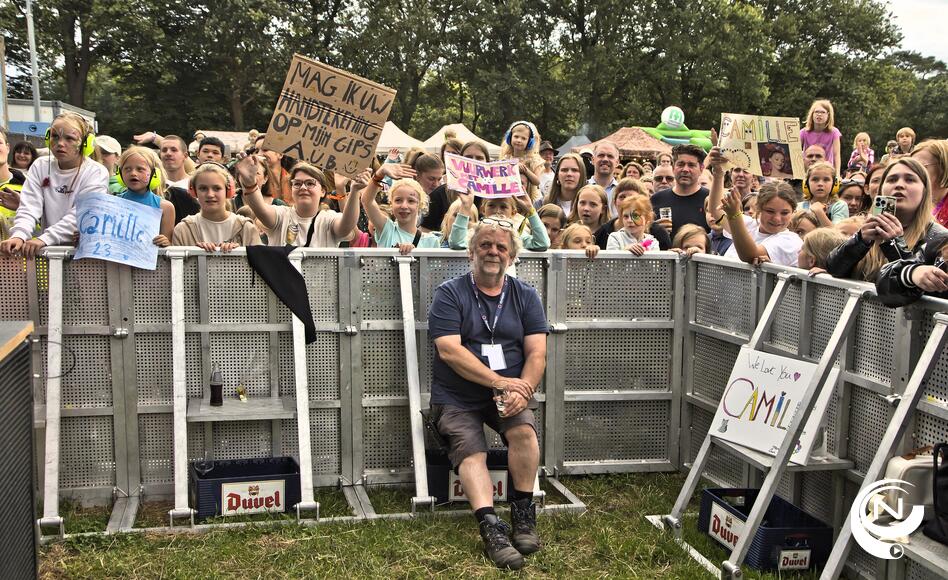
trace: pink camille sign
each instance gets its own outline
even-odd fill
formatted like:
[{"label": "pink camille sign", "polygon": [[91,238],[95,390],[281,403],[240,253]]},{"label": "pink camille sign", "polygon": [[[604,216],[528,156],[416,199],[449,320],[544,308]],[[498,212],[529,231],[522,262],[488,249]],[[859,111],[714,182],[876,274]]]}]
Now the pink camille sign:
[{"label": "pink camille sign", "polygon": [[490,162],[483,162],[448,153],[445,157],[446,164],[447,186],[450,190],[461,191],[471,191],[477,196],[487,198],[497,198],[524,195],[517,159],[509,159]]}]

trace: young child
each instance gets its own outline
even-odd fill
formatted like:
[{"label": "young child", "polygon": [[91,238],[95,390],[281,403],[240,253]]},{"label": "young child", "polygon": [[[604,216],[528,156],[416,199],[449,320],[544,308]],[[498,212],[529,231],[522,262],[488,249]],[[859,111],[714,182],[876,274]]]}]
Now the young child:
[{"label": "young child", "polygon": [[[465,202],[461,199],[456,199],[449,207],[442,222],[441,229],[442,234],[441,245],[442,248],[450,248],[449,242],[458,213]],[[464,235],[466,240],[467,233],[476,225],[478,218],[478,212],[476,207],[470,207],[467,218],[467,225],[463,232],[456,233],[455,236]]]},{"label": "young child", "polygon": [[581,223],[574,223],[569,225],[561,232],[559,249],[570,250],[584,250],[587,257],[592,259],[596,257],[600,249],[594,242],[594,238],[592,230],[587,226]]},{"label": "young child", "polygon": [[847,167],[852,167],[857,166],[864,170],[868,170],[874,163],[874,152],[870,147],[870,135],[865,132],[861,132],[856,135],[853,145],[853,151],[848,162]]},{"label": "young child", "polygon": [[[428,201],[425,191],[419,183],[413,179],[414,171],[409,166],[393,164],[383,164],[375,173],[366,187],[362,190],[361,197],[366,215],[375,228],[374,237],[378,248],[390,248],[397,247],[402,255],[407,255],[415,248],[441,248],[441,234],[432,232],[426,233],[417,228],[418,214],[426,209]],[[393,220],[379,208],[376,198],[376,194],[385,175],[397,180],[392,183],[388,193]]]},{"label": "young child", "polygon": [[187,216],[176,225],[173,231],[172,244],[178,246],[197,246],[208,252],[220,251],[228,252],[239,246],[259,245],[262,241],[252,219],[228,211],[227,201],[235,195],[235,186],[230,174],[223,165],[215,162],[206,162],[198,166],[190,181],[189,188],[191,195],[197,198],[201,208],[198,214]]},{"label": "young child", "polygon": [[916,132],[910,127],[903,127],[897,132],[896,141],[898,148],[896,152],[897,155],[908,155],[913,150],[916,138]]},{"label": "young child", "polygon": [[715,212],[710,209],[710,197],[706,197],[704,203],[704,209],[706,222],[710,229],[709,242],[707,253],[715,255],[723,255],[729,249],[733,242],[732,238],[724,230],[724,224],[726,217],[722,214],[718,217]]},{"label": "young child", "polygon": [[[108,171],[100,164],[89,158],[94,149],[92,129],[84,118],[74,112],[63,112],[56,117],[47,133],[47,139],[51,154],[46,159],[35,162],[30,168],[20,195],[20,204],[10,232],[10,238],[0,244],[0,252],[8,254],[22,254],[27,257],[32,257],[44,247],[59,244],[72,244],[76,233],[75,196],[89,192],[108,192]],[[38,224],[41,230],[37,238],[32,238]]]},{"label": "young child", "polygon": [[568,220],[571,223],[582,223],[594,231],[598,230],[601,226],[609,221],[608,199],[604,190],[600,185],[590,184],[582,187],[577,194],[577,199],[571,209]]},{"label": "young child", "polygon": [[555,204],[545,204],[538,209],[537,213],[545,227],[550,241],[551,247],[557,247],[562,230],[566,227],[567,223],[566,215],[560,206]]},{"label": "young child", "polygon": [[[535,251],[544,251],[550,248],[550,240],[545,227],[528,197],[524,196],[500,198],[488,198],[482,202],[481,210],[482,216],[508,221],[511,228],[516,228],[523,243],[524,249]],[[457,192],[458,197],[462,204],[449,236],[449,247],[456,250],[467,249],[467,229],[470,215],[473,209],[473,193],[465,193]],[[526,220],[521,218],[519,225],[516,219],[521,216],[526,216]],[[529,232],[524,231],[529,223]]]},{"label": "young child", "polygon": [[820,223],[815,213],[809,210],[798,210],[792,215],[788,229],[799,236],[802,240],[806,234],[820,227]]},{"label": "young child", "polygon": [[810,270],[810,275],[825,273],[828,256],[834,249],[845,242],[850,237],[834,228],[817,228],[804,236],[802,246],[798,254],[797,264],[799,268]]},{"label": "young child", "polygon": [[528,192],[531,200],[536,200],[539,196],[538,190],[539,178],[543,170],[544,162],[539,154],[540,136],[535,126],[530,121],[515,121],[508,129],[504,136],[501,146],[500,159],[518,159],[520,172],[526,175],[530,184]]},{"label": "young child", "polygon": [[138,146],[133,146],[124,152],[118,159],[118,184],[122,188],[118,194],[121,198],[161,210],[162,216],[158,235],[153,239],[153,243],[160,247],[166,247],[170,245],[175,225],[175,211],[172,203],[156,194],[163,190],[164,185],[161,173],[158,167],[159,160],[151,150]]},{"label": "young child", "polygon": [[659,251],[659,245],[656,239],[647,232],[654,218],[652,207],[648,197],[637,195],[625,199],[620,206],[620,212],[623,228],[614,232],[609,235],[606,250],[628,250],[639,257],[647,251]]},{"label": "young child", "polygon": [[801,145],[803,150],[812,145],[819,145],[825,150],[826,160],[835,170],[835,175],[839,175],[841,161],[840,148],[841,132],[835,127],[833,106],[829,100],[816,100],[812,104],[807,115],[806,127],[800,131]]},{"label": "young child", "polygon": [[839,199],[836,184],[836,170],[827,162],[818,162],[811,165],[807,171],[803,189],[804,201],[800,204],[800,208],[812,210],[816,216],[821,227],[830,227],[849,216],[848,205]]},{"label": "young child", "polygon": [[708,253],[711,246],[711,242],[707,233],[702,227],[694,224],[685,224],[677,231],[672,243],[673,243],[672,251],[682,255],[691,256],[697,253]]}]

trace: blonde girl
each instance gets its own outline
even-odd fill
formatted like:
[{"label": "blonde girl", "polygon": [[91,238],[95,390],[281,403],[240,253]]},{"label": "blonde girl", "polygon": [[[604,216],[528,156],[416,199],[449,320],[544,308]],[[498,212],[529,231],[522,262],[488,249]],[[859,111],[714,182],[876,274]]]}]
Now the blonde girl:
[{"label": "blonde girl", "polygon": [[818,219],[815,213],[809,210],[798,210],[791,217],[788,229],[799,236],[802,239],[810,232],[821,227]]},{"label": "blonde girl", "polygon": [[808,112],[805,128],[800,131],[801,144],[803,150],[812,145],[820,145],[826,153],[826,159],[835,169],[836,176],[840,174],[840,165],[841,161],[840,146],[841,133],[835,126],[835,118],[833,106],[829,100],[821,99],[813,102]]},{"label": "blonde girl", "polygon": [[601,226],[609,221],[608,199],[605,191],[600,185],[591,184],[582,187],[578,193],[576,202],[572,207],[568,219],[570,223],[582,223],[594,231],[598,230]]},{"label": "blonde girl", "polygon": [[539,154],[540,136],[533,123],[521,120],[512,123],[505,134],[501,144],[500,159],[518,159],[520,163],[519,169],[521,173],[526,175],[530,183],[529,193],[531,200],[536,200],[538,196],[538,187],[545,163]]},{"label": "blonde girl", "polygon": [[619,207],[619,213],[623,228],[609,234],[606,249],[611,250],[628,250],[639,257],[647,251],[659,251],[659,243],[648,231],[654,219],[654,213],[649,198],[643,195],[634,195],[623,200]]},{"label": "blonde girl", "polygon": [[153,239],[153,243],[160,247],[166,247],[170,245],[175,225],[175,212],[173,204],[159,195],[165,187],[159,167],[160,161],[152,150],[138,146],[133,146],[124,152],[119,158],[117,163],[119,183],[123,188],[117,195],[121,198],[161,210],[162,214],[158,235]]},{"label": "blonde girl", "polygon": [[597,256],[600,249],[594,242],[593,232],[589,227],[581,223],[572,223],[561,232],[559,249],[570,250],[583,250],[588,258],[592,259]]},{"label": "blonde girl", "polygon": [[930,185],[930,193],[934,208],[933,212],[936,220],[943,226],[948,227],[948,140],[940,140],[928,139],[917,145],[913,150],[911,156],[924,166],[929,177]]},{"label": "blonde girl", "polygon": [[[835,248],[846,242],[848,236],[834,228],[819,228],[807,234],[803,239],[803,244],[798,255],[798,267],[809,270],[814,274],[824,272],[827,265],[827,258]],[[820,270],[817,272],[812,270],[815,268]]]},{"label": "blonde girl", "polygon": [[[544,251],[550,248],[550,241],[546,228],[526,195],[516,197],[494,198],[485,199],[481,206],[481,212],[484,218],[492,218],[500,220],[502,226],[510,228],[518,232],[524,248],[533,251]],[[449,239],[449,248],[457,250],[466,250],[468,241],[466,235],[468,221],[473,213],[474,201],[473,193],[456,192],[462,203]],[[525,231],[528,224],[530,231]]]},{"label": "blonde girl", "polygon": [[871,142],[869,134],[865,132],[861,132],[856,135],[853,144],[853,151],[848,162],[847,167],[858,166],[867,170],[874,164],[874,151],[870,148]]},{"label": "blonde girl", "polygon": [[697,253],[709,253],[711,246],[711,241],[705,229],[695,224],[684,224],[676,233],[673,239],[671,251],[684,255],[691,256]]},{"label": "blonde girl", "polygon": [[[88,157],[93,151],[93,136],[91,127],[84,118],[74,112],[63,112],[55,118],[48,131],[48,146],[51,154],[45,160],[41,159],[31,165],[20,193],[20,203],[10,231],[10,238],[0,243],[0,252],[7,254],[22,254],[26,257],[34,257],[43,247],[61,244],[72,244],[76,231],[75,200],[77,196],[87,193],[108,191],[109,174],[105,167]],[[40,230],[38,237],[32,238],[38,226]]]},{"label": "blonde girl", "polygon": [[828,260],[827,271],[835,277],[855,278],[874,282],[884,264],[891,261],[911,258],[927,242],[948,234],[933,218],[930,180],[924,166],[913,157],[901,157],[891,162],[883,172],[880,194],[895,197],[897,201],[895,214],[884,213],[867,217],[860,230],[832,252]]},{"label": "blonde girl", "polygon": [[[361,196],[366,215],[375,228],[374,236],[378,248],[397,247],[401,254],[405,255],[415,248],[439,248],[441,244],[441,233],[424,232],[417,227],[419,213],[426,211],[428,203],[428,195],[420,183],[414,179],[415,171],[409,166],[394,164],[383,164],[373,175],[368,184],[362,191]],[[394,180],[389,190],[388,195],[392,216],[387,215],[380,209],[376,200],[376,194],[384,177],[390,177]],[[434,156],[435,161],[441,162]]]},{"label": "blonde girl", "polygon": [[189,183],[189,190],[192,196],[196,197],[201,208],[199,213],[186,217],[177,224],[173,231],[172,244],[178,246],[196,246],[208,252],[220,251],[226,253],[240,246],[258,245],[262,242],[259,233],[252,219],[228,211],[228,202],[235,194],[235,185],[231,176],[224,166],[215,162],[205,162],[198,166]]},{"label": "blonde girl", "polygon": [[838,186],[835,169],[827,162],[818,162],[811,165],[807,171],[803,191],[804,200],[800,205],[801,209],[812,210],[817,217],[821,227],[830,227],[849,216],[849,209],[847,203],[838,198]]}]

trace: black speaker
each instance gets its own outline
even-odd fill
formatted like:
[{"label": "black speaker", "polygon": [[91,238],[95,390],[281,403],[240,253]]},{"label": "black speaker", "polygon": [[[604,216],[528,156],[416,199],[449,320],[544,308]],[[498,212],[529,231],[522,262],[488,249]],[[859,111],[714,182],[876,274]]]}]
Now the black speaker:
[{"label": "black speaker", "polygon": [[33,405],[30,346],[23,338],[22,332],[28,323],[3,321],[0,325],[0,356],[6,353],[0,360],[0,439],[3,444],[3,451],[0,455],[0,552],[0,579],[31,579],[37,577],[37,547],[34,487],[33,424]]}]

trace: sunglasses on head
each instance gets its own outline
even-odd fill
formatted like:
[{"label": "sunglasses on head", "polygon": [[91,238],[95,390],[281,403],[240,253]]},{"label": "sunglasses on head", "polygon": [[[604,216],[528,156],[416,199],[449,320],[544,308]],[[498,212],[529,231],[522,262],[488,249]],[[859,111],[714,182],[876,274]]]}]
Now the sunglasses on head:
[{"label": "sunglasses on head", "polygon": [[500,218],[489,217],[485,217],[479,221],[483,224],[499,227],[505,229],[512,230],[514,226],[512,221]]}]

